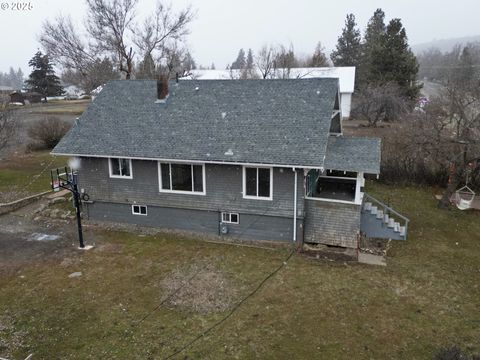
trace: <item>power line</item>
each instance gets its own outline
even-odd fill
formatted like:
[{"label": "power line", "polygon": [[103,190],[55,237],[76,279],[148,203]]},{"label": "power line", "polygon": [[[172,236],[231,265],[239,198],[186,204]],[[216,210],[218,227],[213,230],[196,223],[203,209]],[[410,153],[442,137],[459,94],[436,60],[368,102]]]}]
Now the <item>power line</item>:
[{"label": "power line", "polygon": [[257,293],[265,283],[282,269],[288,262],[291,258],[295,252],[295,250],[292,250],[285,260],[272,272],[259,283],[256,288],[252,291],[232,308],[232,310],[224,317],[205,330],[180,348],[163,359],[165,360],[170,359],[175,356],[186,350],[199,340],[205,336],[210,332],[230,318],[241,306],[244,303],[251,297]]}]

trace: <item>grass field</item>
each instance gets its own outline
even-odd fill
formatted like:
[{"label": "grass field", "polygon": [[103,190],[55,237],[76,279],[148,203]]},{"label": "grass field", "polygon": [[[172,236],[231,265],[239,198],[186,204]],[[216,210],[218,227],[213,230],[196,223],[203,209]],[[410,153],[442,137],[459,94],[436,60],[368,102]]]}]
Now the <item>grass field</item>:
[{"label": "grass field", "polygon": [[[387,267],[376,267],[352,263],[318,261],[297,254],[227,319],[174,358],[183,359],[431,359],[439,348],[456,344],[470,354],[480,352],[480,213],[437,210],[431,190],[427,188],[395,187],[369,183],[367,191],[389,202],[412,220],[407,242],[394,242],[389,254]],[[263,249],[214,244],[168,233],[151,236],[140,236],[124,232],[92,230],[86,235],[98,245],[87,253],[72,253],[71,257],[46,260],[32,260],[32,264],[0,277],[0,357],[9,354],[21,359],[33,352],[35,359],[162,359],[175,352],[226,316],[237,303],[246,297],[269,275],[282,264],[290,253],[290,249]],[[221,302],[220,310],[198,311],[188,303],[198,289],[206,291],[203,302]],[[179,274],[178,286],[188,290],[174,302],[161,303],[173,293],[163,285],[173,274]],[[84,273],[80,278],[68,278],[74,270]],[[222,292],[215,288],[222,283]]]},{"label": "grass field", "polygon": [[9,159],[0,162],[0,202],[10,201],[33,194],[39,193],[50,189],[50,169],[66,165],[67,160],[63,157],[52,157],[47,150],[14,156]]}]

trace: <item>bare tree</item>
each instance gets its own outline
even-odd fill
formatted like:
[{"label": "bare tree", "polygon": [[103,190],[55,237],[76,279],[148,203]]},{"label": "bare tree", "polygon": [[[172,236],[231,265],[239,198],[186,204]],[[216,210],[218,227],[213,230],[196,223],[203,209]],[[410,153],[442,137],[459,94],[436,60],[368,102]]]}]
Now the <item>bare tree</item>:
[{"label": "bare tree", "polygon": [[136,30],[135,43],[144,56],[151,54],[156,50],[161,54],[170,46],[178,50],[178,43],[184,37],[189,34],[188,25],[193,19],[195,14],[190,6],[176,14],[172,11],[171,6],[166,6],[160,2],[157,2],[155,13],[144,21],[142,25]]},{"label": "bare tree", "polygon": [[255,64],[259,71],[262,78],[265,79],[269,77],[274,73],[275,67],[276,50],[273,46],[269,45],[263,45],[255,57]]},{"label": "bare tree", "polygon": [[292,68],[296,68],[299,64],[294,52],[293,43],[288,48],[283,45],[279,45],[275,55],[274,64],[276,75],[277,78],[286,79],[290,79],[290,73]]},{"label": "bare tree", "polygon": [[16,124],[13,112],[8,108],[7,103],[1,103],[0,106],[0,151],[6,148],[11,139],[13,138],[16,131]]},{"label": "bare tree", "polygon": [[86,22],[87,31],[95,41],[92,47],[95,52],[115,54],[120,72],[125,74],[126,79],[130,78],[133,71],[133,62],[134,56],[133,47],[127,43],[126,35],[133,24],[135,14],[134,10],[138,0],[87,0],[87,4],[88,8]]},{"label": "bare tree", "polygon": [[177,13],[173,12],[170,7],[158,2],[154,14],[145,20],[141,27],[135,23],[136,15],[135,11],[138,0],[87,0],[87,6],[86,31],[91,41],[86,41],[79,33],[69,17],[58,16],[53,22],[45,21],[40,37],[41,44],[56,61],[67,69],[74,69],[88,75],[89,67],[98,57],[105,56],[115,59],[118,69],[128,80],[134,72],[134,62],[138,54],[144,57],[156,51],[161,55],[168,41],[181,39],[189,32],[187,27],[194,17],[193,10],[189,7]]},{"label": "bare tree", "polygon": [[54,59],[58,63],[68,69],[74,69],[85,75],[88,71],[88,64],[95,60],[94,52],[89,47],[77,32],[70,16],[64,16],[60,15],[55,18],[53,22],[45,21],[43,25],[41,34],[39,39],[47,54]]},{"label": "bare tree", "polygon": [[352,110],[352,116],[362,120],[366,120],[369,126],[376,127],[381,122],[391,122],[396,120],[408,111],[407,101],[402,97],[400,89],[393,83],[378,85],[379,86],[370,85],[362,89],[355,99],[355,104]]}]

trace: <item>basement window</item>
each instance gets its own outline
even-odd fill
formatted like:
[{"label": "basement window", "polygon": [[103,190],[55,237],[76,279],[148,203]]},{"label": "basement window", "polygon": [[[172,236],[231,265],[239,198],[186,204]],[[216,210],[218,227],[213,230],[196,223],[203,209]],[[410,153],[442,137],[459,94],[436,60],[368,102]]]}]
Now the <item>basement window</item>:
[{"label": "basement window", "polygon": [[132,214],[137,215],[141,215],[146,216],[147,214],[147,206],[139,205],[132,205]]},{"label": "basement window", "polygon": [[239,224],[239,215],[238,213],[234,213],[222,212],[222,222],[224,223]]},{"label": "basement window", "polygon": [[266,200],[272,200],[273,186],[273,168],[259,167],[243,167],[243,197],[246,198]]},{"label": "basement window", "polygon": [[110,158],[109,161],[109,169],[110,177],[113,178],[123,178],[132,179],[132,164],[131,159],[119,158]]},{"label": "basement window", "polygon": [[159,163],[160,192],[188,193],[195,194],[205,195],[205,168],[204,164],[194,164],[172,163]]}]

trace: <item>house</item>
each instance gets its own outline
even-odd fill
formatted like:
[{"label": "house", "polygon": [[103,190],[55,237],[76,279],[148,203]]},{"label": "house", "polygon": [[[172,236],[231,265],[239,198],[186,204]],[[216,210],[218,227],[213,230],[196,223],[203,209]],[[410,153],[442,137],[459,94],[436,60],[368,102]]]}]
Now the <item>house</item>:
[{"label": "house", "polygon": [[241,239],[267,240],[302,243],[318,243],[355,249],[362,224],[379,228],[379,236],[405,238],[405,233],[396,222],[390,228],[384,217],[376,220],[381,211],[370,202],[364,203],[364,174],[380,174],[380,139],[343,137],[338,78],[333,78],[283,80],[211,80],[168,82],[145,80],[110,81],[51,153],[79,158],[81,163],[77,175],[79,188],[83,195],[84,215],[89,219],[193,231]]},{"label": "house", "polygon": [[9,94],[11,103],[25,104],[25,99],[24,95],[20,92],[19,91],[15,91]]},{"label": "house", "polygon": [[[322,78],[339,78],[340,104],[343,118],[347,119],[350,117],[352,98],[355,88],[355,77],[356,67],[318,67],[316,68],[300,68],[280,69],[282,68],[273,69],[268,76],[269,79],[282,79],[286,78],[293,79]],[[210,80],[217,79],[241,79],[241,70],[234,69],[232,70],[204,70],[196,69],[191,71],[182,79]],[[261,78],[261,73],[255,68],[256,76]]]}]

